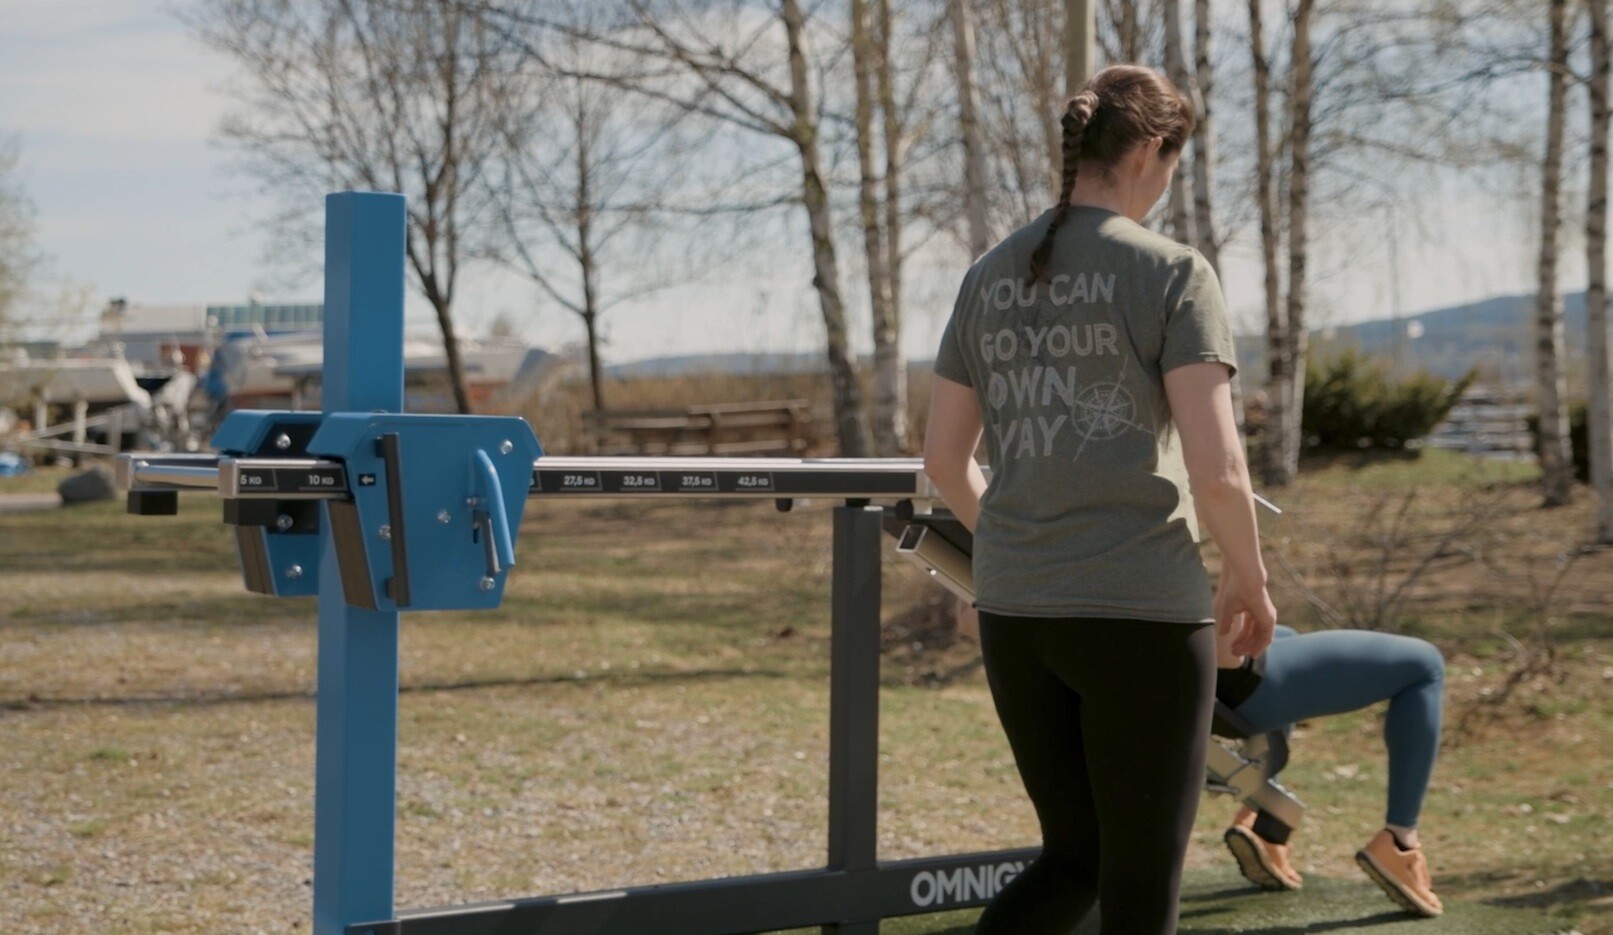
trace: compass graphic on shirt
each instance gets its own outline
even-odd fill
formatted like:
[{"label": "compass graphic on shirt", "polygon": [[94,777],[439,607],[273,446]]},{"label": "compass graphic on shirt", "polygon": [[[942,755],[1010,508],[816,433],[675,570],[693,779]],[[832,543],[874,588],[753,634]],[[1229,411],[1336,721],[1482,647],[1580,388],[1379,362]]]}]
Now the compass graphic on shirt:
[{"label": "compass graphic on shirt", "polygon": [[1093,384],[1083,389],[1075,398],[1073,427],[1082,435],[1084,440],[1108,440],[1120,435],[1136,423],[1136,409],[1134,399],[1121,384]]}]

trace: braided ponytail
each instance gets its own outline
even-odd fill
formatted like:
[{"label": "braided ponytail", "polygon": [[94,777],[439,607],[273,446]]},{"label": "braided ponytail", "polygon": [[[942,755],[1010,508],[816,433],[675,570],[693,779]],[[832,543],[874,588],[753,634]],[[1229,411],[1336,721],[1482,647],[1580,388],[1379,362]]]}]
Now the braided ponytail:
[{"label": "braided ponytail", "polygon": [[1057,231],[1067,215],[1077,176],[1079,161],[1087,129],[1101,104],[1097,94],[1088,88],[1069,100],[1061,120],[1062,134],[1062,174],[1060,195],[1047,231],[1031,257],[1031,275],[1033,283],[1045,281],[1048,273],[1048,265]]},{"label": "braided ponytail", "polygon": [[1081,161],[1107,173],[1135,146],[1154,137],[1161,140],[1160,154],[1179,153],[1192,133],[1197,119],[1191,101],[1157,72],[1135,65],[1115,65],[1101,70],[1080,92],[1068,101],[1062,119],[1062,167],[1061,190],[1048,228],[1029,260],[1032,283],[1046,282],[1056,233],[1067,216]]}]

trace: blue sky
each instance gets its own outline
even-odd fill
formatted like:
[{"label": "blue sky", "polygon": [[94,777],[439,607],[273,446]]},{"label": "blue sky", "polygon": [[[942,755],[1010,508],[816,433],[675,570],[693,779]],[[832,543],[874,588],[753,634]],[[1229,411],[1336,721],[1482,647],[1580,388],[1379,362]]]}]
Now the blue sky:
[{"label": "blue sky", "polygon": [[[262,210],[246,181],[230,173],[230,154],[209,141],[228,104],[219,90],[232,66],[189,37],[165,0],[5,0],[0,35],[0,132],[20,135],[23,180],[38,210],[40,247],[52,257],[55,275],[88,286],[93,310],[116,294],[145,305],[239,301],[255,290],[268,299],[318,299],[317,282],[289,282],[263,263],[266,238],[252,223]],[[737,266],[726,279],[674,290],[607,315],[607,360],[624,361],[670,353],[817,349],[823,338],[805,264],[760,278]],[[1470,187],[1451,184],[1422,199],[1426,240],[1405,227],[1400,236],[1402,306],[1410,313],[1506,292],[1531,291],[1533,226],[1526,212],[1495,202]],[[1385,242],[1380,224],[1324,233],[1313,299],[1318,320],[1340,322],[1390,307]],[[484,270],[468,276],[458,318],[472,332],[504,313],[534,342],[551,347],[581,338],[573,317],[543,305],[520,282]],[[964,265],[962,256],[943,255],[916,262],[903,344],[913,356],[930,356]],[[1223,282],[1239,326],[1257,327],[1262,299],[1252,243],[1247,236],[1226,251]],[[1564,286],[1576,290],[1583,283],[1583,262],[1571,240],[1564,261]],[[417,298],[410,306],[410,320],[428,323],[431,317]],[[843,261],[844,290],[855,298],[857,284]]]}]

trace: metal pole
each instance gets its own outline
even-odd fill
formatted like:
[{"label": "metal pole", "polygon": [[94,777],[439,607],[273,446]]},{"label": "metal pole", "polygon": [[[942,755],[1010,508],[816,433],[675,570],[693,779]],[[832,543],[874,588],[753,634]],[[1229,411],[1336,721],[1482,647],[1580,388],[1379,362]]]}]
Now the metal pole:
[{"label": "metal pole", "polygon": [[1065,79],[1067,96],[1074,96],[1094,73],[1095,53],[1095,20],[1092,0],[1064,0],[1066,9],[1065,45],[1066,61]]},{"label": "metal pole", "polygon": [[[315,935],[341,935],[349,924],[393,917],[399,613],[362,610],[346,604],[335,549],[327,531],[320,571],[317,676],[315,821],[313,902]],[[345,192],[326,196],[323,412],[403,411],[403,315],[406,200],[401,195]],[[327,509],[322,528],[332,528]]]},{"label": "metal pole", "polygon": [[[878,707],[879,703],[882,511],[876,507],[846,505],[834,510],[831,615],[828,871],[866,872],[877,869],[878,763]],[[878,915],[871,918],[851,919],[822,927],[823,935],[879,935]]]}]

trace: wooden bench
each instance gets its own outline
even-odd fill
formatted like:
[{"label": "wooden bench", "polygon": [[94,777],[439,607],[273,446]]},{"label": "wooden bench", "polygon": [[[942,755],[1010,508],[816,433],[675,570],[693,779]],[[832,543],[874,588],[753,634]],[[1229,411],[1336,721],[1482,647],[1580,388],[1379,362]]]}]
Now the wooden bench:
[{"label": "wooden bench", "polygon": [[583,437],[590,453],[610,455],[662,455],[685,456],[716,455],[777,455],[796,456],[805,452],[812,442],[812,422],[809,403],[801,399],[775,401],[698,405],[681,408],[588,410],[582,413]]}]

